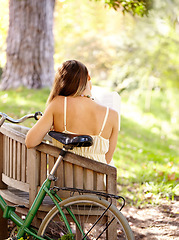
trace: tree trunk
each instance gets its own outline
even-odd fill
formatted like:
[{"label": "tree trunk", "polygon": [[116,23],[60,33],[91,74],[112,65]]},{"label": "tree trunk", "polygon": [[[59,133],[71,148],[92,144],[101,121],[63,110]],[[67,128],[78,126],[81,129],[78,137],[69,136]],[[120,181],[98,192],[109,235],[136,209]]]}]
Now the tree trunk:
[{"label": "tree trunk", "polygon": [[54,72],[54,66],[53,57],[54,49],[53,26],[53,14],[54,10],[55,0],[10,0],[9,5],[9,28],[7,40],[7,48],[6,52],[7,56],[7,60],[6,65],[3,72],[1,85],[1,89],[16,88],[20,86],[24,86],[30,88],[41,88],[46,86],[50,86],[53,80]]}]

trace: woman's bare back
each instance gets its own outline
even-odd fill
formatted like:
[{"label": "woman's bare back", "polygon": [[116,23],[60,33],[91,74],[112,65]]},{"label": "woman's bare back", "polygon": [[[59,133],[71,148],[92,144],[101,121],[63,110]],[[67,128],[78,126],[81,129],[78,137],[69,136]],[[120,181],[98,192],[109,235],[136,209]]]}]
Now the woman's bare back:
[{"label": "woman's bare back", "polygon": [[[80,134],[99,135],[100,132],[103,124],[106,113],[107,108],[103,106],[98,104],[94,101],[88,98],[82,97],[67,97],[66,118],[66,129],[70,132]],[[54,129],[57,131],[64,131],[65,129],[64,117],[65,113],[64,102],[64,97],[60,96],[59,96],[54,99],[53,103],[55,111],[54,116]],[[111,134],[112,129],[111,118],[111,111],[113,110],[110,110],[104,129],[101,135],[103,137],[107,139],[109,139]]]}]

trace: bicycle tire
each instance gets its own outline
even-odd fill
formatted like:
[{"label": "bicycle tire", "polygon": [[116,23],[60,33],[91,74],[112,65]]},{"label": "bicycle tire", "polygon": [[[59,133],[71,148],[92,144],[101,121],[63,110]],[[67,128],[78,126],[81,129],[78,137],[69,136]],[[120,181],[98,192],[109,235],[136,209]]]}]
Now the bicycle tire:
[{"label": "bicycle tire", "polygon": [[[83,239],[83,236],[74,222],[67,212],[66,208],[70,209],[78,220],[84,231],[86,233],[99,216],[108,208],[109,202],[99,197],[91,195],[77,195],[79,196],[74,196],[64,200],[58,204],[63,210],[69,220],[72,231],[74,235],[70,238],[69,236],[65,239],[74,239],[79,240]],[[102,218],[97,224],[89,233],[85,239],[87,240],[96,239],[121,240],[119,239],[134,240],[134,236],[132,231],[126,219],[120,211],[113,205],[111,205]],[[43,237],[44,239],[48,239],[59,240],[64,235],[68,234],[67,228],[66,227],[62,219],[56,206],[51,209],[42,222],[38,231],[38,235]],[[100,234],[104,229],[106,225],[111,217],[115,217],[115,221],[112,222],[108,229],[100,236]],[[116,235],[114,233],[113,226],[117,221]],[[112,238],[109,235],[111,234],[114,234]],[[77,217],[77,212],[79,214]],[[85,213],[88,212],[88,215]],[[84,204],[84,206],[81,205]]]}]

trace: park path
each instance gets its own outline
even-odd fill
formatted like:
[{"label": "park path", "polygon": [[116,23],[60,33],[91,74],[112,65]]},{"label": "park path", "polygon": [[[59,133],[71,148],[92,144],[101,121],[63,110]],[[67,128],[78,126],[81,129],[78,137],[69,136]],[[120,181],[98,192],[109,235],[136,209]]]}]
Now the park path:
[{"label": "park path", "polygon": [[133,207],[127,206],[126,205],[122,211],[122,212],[127,219],[133,231],[135,236],[135,240],[179,240],[179,201],[173,201],[169,202],[165,201],[162,201],[160,205],[147,207],[140,209]]}]

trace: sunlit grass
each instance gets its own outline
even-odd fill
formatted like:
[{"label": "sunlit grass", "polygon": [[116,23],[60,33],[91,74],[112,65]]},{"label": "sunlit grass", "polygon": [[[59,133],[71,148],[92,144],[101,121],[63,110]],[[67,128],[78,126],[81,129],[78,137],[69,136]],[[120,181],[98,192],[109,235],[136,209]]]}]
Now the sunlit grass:
[{"label": "sunlit grass", "polygon": [[114,162],[118,169],[118,174],[119,192],[124,195],[129,203],[133,204],[142,205],[148,203],[158,203],[159,199],[164,198],[172,200],[176,195],[179,196],[179,138],[177,134],[177,124],[171,123],[172,115],[174,110],[169,108],[168,104],[166,104],[161,107],[163,101],[167,102],[166,95],[158,93],[153,96],[150,112],[143,109],[145,103],[144,98],[145,94],[142,96],[135,99],[131,102],[130,96],[127,100],[124,96],[122,105],[123,105],[121,125],[117,147],[114,157]]},{"label": "sunlit grass", "polygon": [[[36,90],[34,89],[31,90],[23,88],[20,88],[16,90],[1,91],[0,94],[0,112],[4,112],[13,118],[19,118],[26,114],[35,113],[36,111],[40,111],[42,112],[44,111],[47,98],[50,91],[49,89]],[[34,120],[28,120],[22,124],[28,126],[32,126],[34,122]]]}]

